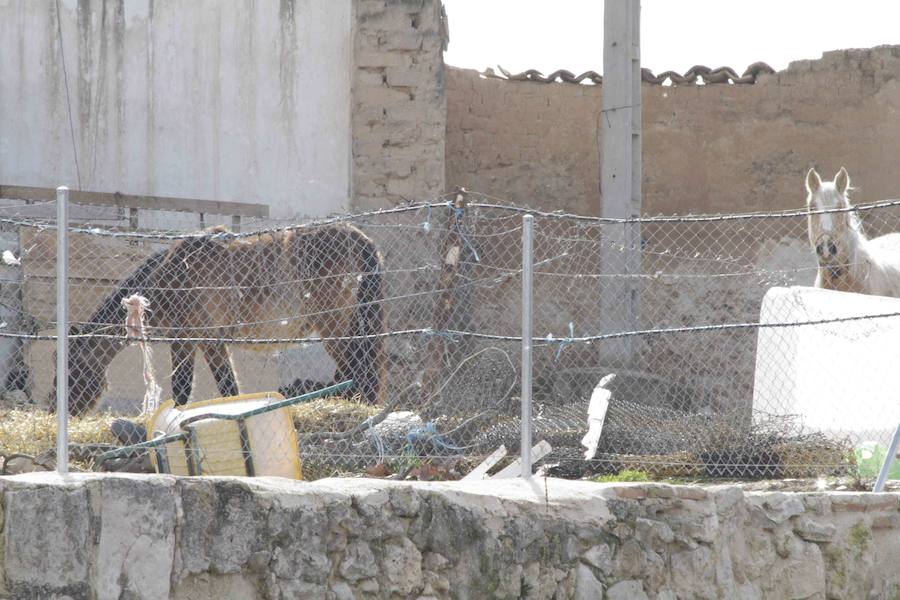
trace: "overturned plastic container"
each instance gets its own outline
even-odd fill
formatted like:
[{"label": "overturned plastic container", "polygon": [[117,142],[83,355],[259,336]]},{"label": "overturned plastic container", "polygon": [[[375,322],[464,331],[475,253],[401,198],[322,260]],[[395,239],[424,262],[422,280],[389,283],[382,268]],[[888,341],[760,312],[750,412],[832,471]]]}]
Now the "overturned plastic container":
[{"label": "overturned plastic container", "polygon": [[176,407],[171,399],[163,403],[150,420],[148,434],[152,439],[162,436],[173,438],[151,451],[151,459],[157,472],[178,475],[224,475],[275,476],[296,479],[302,479],[301,463],[295,430],[288,406],[264,410],[276,402],[285,400],[276,391],[213,399],[192,403],[183,407]]},{"label": "overturned plastic container", "polygon": [[350,380],[289,399],[276,392],[265,392],[193,402],[181,407],[175,405],[173,400],[165,401],[149,420],[147,429],[148,441],[107,452],[100,459],[105,460],[148,450],[156,472],[176,475],[269,476],[302,479],[301,461],[296,432],[289,409],[293,405],[340,393],[351,388],[354,382]]}]

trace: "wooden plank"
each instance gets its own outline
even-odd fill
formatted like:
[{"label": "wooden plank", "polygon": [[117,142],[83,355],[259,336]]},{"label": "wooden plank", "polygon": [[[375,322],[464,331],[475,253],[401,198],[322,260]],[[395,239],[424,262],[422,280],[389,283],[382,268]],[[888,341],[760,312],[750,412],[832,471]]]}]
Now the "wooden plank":
[{"label": "wooden plank", "polygon": [[[71,233],[69,239],[69,294],[70,318],[75,322],[86,320],[118,283],[135,270],[154,252],[166,245],[150,242],[141,242],[131,245],[120,239],[95,236],[87,234]],[[51,322],[55,321],[56,283],[56,231],[45,231],[25,226],[20,230],[21,258],[24,285],[22,301],[25,313],[41,322]]]},{"label": "wooden plank", "polygon": [[[521,475],[521,456],[492,477],[490,479],[504,479],[515,478]],[[553,450],[548,442],[543,440],[536,445],[532,449],[531,461],[532,465],[549,454]]]},{"label": "wooden plank", "polygon": [[[120,239],[72,232],[69,237],[69,277],[76,279],[109,279],[119,281],[132,272],[159,248],[164,248],[164,244],[142,242],[138,245],[130,245],[124,240]],[[56,232],[26,227],[21,229],[21,258],[26,280],[36,277],[56,278]]]},{"label": "wooden plank", "polygon": [[502,445],[490,455],[470,472],[465,476],[460,479],[463,480],[478,480],[485,479],[487,472],[503,458],[506,456],[507,452],[505,445]]},{"label": "wooden plank", "polygon": [[[70,279],[69,302],[69,317],[71,322],[85,322],[100,305],[103,300],[114,290],[120,280],[76,280]],[[25,281],[23,288],[23,299],[24,311],[28,316],[37,320],[39,324],[47,325],[56,321],[56,279],[33,278]],[[56,335],[54,330],[50,335]]]},{"label": "wooden plank", "polygon": [[[447,227],[441,254],[443,261],[438,283],[437,298],[434,306],[433,327],[435,334],[447,330],[454,314],[455,285],[463,250],[462,230],[468,203],[468,195],[463,188],[457,187],[452,211],[448,215]],[[428,348],[428,364],[425,374],[424,390],[429,394],[436,394],[441,385],[441,375],[445,364],[446,340],[438,335],[433,335],[429,341]]]},{"label": "wooden plank", "polygon": [[599,443],[600,438],[611,398],[611,392],[607,387],[617,375],[614,374],[608,374],[595,386],[590,399],[588,411],[588,431],[581,441],[581,443],[586,449],[585,455],[585,460],[591,460],[595,456]]},{"label": "wooden plank", "polygon": [[[269,217],[269,207],[263,204],[199,199],[153,196],[77,190],[69,190],[70,203],[161,211],[189,212],[264,218]],[[5,185],[0,185],[0,198],[42,202],[55,200],[56,190],[51,188]]]}]

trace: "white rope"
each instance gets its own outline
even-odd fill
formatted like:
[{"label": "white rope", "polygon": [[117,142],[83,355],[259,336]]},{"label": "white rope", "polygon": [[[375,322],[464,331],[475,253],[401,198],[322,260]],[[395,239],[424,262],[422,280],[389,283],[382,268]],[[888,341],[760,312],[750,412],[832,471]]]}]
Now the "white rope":
[{"label": "white rope", "polygon": [[141,415],[149,415],[159,407],[162,391],[154,375],[152,361],[152,347],[145,342],[145,327],[144,316],[149,307],[149,302],[145,297],[134,294],[122,299],[122,305],[127,311],[125,327],[127,339],[136,339],[141,349],[143,362],[143,375],[146,389],[143,401]]}]

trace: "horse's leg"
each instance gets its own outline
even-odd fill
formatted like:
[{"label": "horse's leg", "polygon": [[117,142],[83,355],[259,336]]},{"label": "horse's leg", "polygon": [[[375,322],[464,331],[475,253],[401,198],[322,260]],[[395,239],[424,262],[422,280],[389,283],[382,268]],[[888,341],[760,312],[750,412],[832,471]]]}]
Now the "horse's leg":
[{"label": "horse's leg", "polygon": [[[336,363],[336,367],[332,383],[336,384],[353,378],[353,371],[349,359],[350,350],[348,340],[333,340],[327,339],[322,342],[324,348]],[[324,338],[327,334],[322,334]]]},{"label": "horse's leg", "polygon": [[[380,388],[381,367],[383,363],[383,340],[364,337],[379,333],[376,323],[380,324],[380,312],[376,315],[377,319],[367,314],[353,314],[371,308],[354,309],[355,298],[341,298],[346,309],[333,311],[322,321],[314,324],[316,329],[322,334],[324,348],[336,363],[335,382],[351,379],[354,381],[354,392],[360,395],[362,400],[369,404],[379,404]],[[350,339],[329,339],[327,338],[349,338]]]},{"label": "horse's leg", "polygon": [[333,382],[338,383],[348,380],[354,380],[354,385],[351,391],[345,393],[348,397],[358,393],[362,400],[370,404],[377,404],[377,398],[371,393],[372,387],[377,386],[376,378],[379,374],[368,367],[375,361],[371,355],[368,340],[352,339],[332,339],[362,334],[351,327],[353,316],[349,311],[335,311],[326,322],[318,324],[318,329],[324,339],[322,343],[326,351],[332,358],[336,365]]},{"label": "horse's leg", "polygon": [[188,402],[192,390],[195,356],[195,346],[193,343],[173,342],[170,349],[172,365],[172,388],[174,401],[176,405],[183,405]]},{"label": "horse's leg", "polygon": [[[323,304],[313,307],[313,312],[320,312],[321,316],[310,323],[310,327],[323,338],[322,346],[334,361],[336,366],[332,382],[334,384],[354,378],[355,373],[352,354],[352,340],[346,339],[333,339],[346,337],[349,333],[352,314],[352,309],[334,310],[334,306],[329,307]],[[343,290],[336,290],[331,293],[330,298],[338,298]],[[351,390],[344,393],[348,397],[354,394],[357,390]],[[355,382],[355,387],[359,386],[359,382]],[[349,299],[344,301],[349,303]]]},{"label": "horse's leg", "polygon": [[219,392],[222,397],[235,396],[239,394],[237,380],[228,350],[225,344],[219,343],[213,344],[204,344],[202,347],[207,363],[211,370]]}]

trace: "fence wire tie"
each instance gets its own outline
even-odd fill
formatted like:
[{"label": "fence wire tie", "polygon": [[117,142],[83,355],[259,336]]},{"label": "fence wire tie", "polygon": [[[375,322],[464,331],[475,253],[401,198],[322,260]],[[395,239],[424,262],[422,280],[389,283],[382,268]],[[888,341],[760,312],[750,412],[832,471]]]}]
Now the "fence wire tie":
[{"label": "fence wire tie", "polygon": [[454,227],[464,243],[472,253],[476,263],[480,263],[480,258],[477,251],[467,235],[463,230],[461,225],[464,209],[456,206],[452,202],[448,202],[448,206],[454,211]]},{"label": "fence wire tie", "polygon": [[446,450],[453,452],[464,452],[464,448],[462,448],[446,441],[442,435],[437,431],[434,422],[428,421],[423,427],[410,430],[407,435],[407,447],[410,454],[414,454],[414,444],[418,441],[430,441],[436,448]]},{"label": "fence wire tie", "polygon": [[[569,336],[565,338],[559,340],[559,346],[555,356],[555,361],[559,361],[562,352],[566,345],[572,343],[575,336],[574,330],[574,326],[573,322],[569,322],[568,326]],[[552,334],[548,334],[548,341],[552,341]]]},{"label": "fence wire tie", "polygon": [[421,224],[423,229],[426,233],[430,233],[432,226],[431,222],[432,214],[432,207],[429,202],[426,206],[426,217],[425,221]]},{"label": "fence wire tie", "polygon": [[446,330],[435,330],[431,328],[426,328],[421,331],[423,336],[430,337],[442,337],[454,343],[458,343],[460,338],[462,337],[465,332],[458,332]]}]

